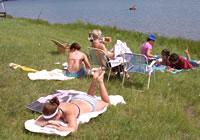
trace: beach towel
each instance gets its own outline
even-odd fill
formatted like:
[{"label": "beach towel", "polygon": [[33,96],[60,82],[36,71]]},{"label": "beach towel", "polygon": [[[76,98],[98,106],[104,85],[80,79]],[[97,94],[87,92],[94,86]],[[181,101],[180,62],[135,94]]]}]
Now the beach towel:
[{"label": "beach towel", "polygon": [[114,52],[114,57],[110,58],[109,61],[111,65],[111,67],[113,67],[117,66],[122,63],[123,63],[123,54],[126,53],[131,53],[133,52],[129,49],[131,48],[128,48],[126,42],[123,42],[119,40],[117,40],[117,42],[113,48],[110,50]]},{"label": "beach towel", "polygon": [[64,74],[66,73],[65,70],[57,69],[55,69],[51,71],[44,70],[33,73],[28,73],[28,76],[30,80],[70,80],[76,78],[74,77],[69,77]]},{"label": "beach towel", "polygon": [[[54,94],[48,95],[49,96],[39,98],[38,100],[26,106],[27,108],[37,112],[41,113],[43,107],[46,102],[50,99],[54,97],[56,97],[58,98],[60,102],[65,102],[69,101],[72,97],[78,94],[87,94],[87,93],[79,91],[71,90],[57,90]],[[42,127],[35,125],[35,120],[33,119],[29,120],[27,120],[24,125],[25,125],[25,129],[32,132],[39,133],[50,134],[64,136],[66,136],[71,133],[69,132],[63,132],[52,128]],[[90,119],[94,118],[103,113],[107,110],[107,107],[103,109],[104,110],[94,112],[86,113],[80,116],[77,120],[77,124],[89,123]],[[109,96],[111,105],[113,105],[115,106],[120,103],[125,104],[126,104],[122,96],[118,95],[111,95]],[[61,121],[61,122],[65,127],[68,124]],[[98,97],[94,96],[98,99],[100,99],[100,97]]]}]

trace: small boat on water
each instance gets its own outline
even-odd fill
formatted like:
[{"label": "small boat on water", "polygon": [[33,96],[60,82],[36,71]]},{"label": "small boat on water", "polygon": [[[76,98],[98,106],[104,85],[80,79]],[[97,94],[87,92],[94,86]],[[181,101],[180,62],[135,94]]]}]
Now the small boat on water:
[{"label": "small boat on water", "polygon": [[136,10],[136,6],[134,5],[133,7],[129,8],[129,10]]}]

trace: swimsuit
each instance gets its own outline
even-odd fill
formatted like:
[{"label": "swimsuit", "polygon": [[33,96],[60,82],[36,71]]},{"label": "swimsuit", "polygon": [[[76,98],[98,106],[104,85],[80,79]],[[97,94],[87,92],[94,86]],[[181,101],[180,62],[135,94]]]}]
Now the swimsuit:
[{"label": "swimsuit", "polygon": [[192,60],[187,62],[192,65],[194,67],[200,67],[200,63],[199,65],[196,61]]},{"label": "swimsuit", "polygon": [[93,96],[86,94],[88,95],[77,95],[73,97],[72,98],[70,101],[70,102],[73,101],[83,101],[87,103],[88,103],[88,104],[91,108],[91,112],[95,112],[96,111],[96,107],[97,101],[96,100]]},{"label": "swimsuit", "polygon": [[73,73],[69,72],[67,68],[66,73],[66,75],[69,77],[80,77],[85,75],[86,73],[86,71],[83,66],[80,70],[80,71]]}]

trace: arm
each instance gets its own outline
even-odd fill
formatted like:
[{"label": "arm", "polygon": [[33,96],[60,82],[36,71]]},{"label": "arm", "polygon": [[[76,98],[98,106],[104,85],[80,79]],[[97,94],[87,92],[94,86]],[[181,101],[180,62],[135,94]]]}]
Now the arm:
[{"label": "arm", "polygon": [[84,54],[83,53],[84,60],[83,58],[86,68],[86,69],[90,69],[91,67],[91,66],[86,55]]},{"label": "arm", "polygon": [[47,119],[46,121],[42,116],[40,116],[36,119],[35,124],[42,127],[43,127],[47,125],[48,123]]},{"label": "arm", "polygon": [[114,56],[114,52],[111,52],[107,50],[104,44],[100,43],[99,48],[104,51],[106,56],[109,58],[113,57]]},{"label": "arm", "polygon": [[35,124],[41,127],[45,127],[54,128],[60,131],[66,131],[75,132],[77,129],[77,121],[76,116],[72,115],[70,115],[70,117],[69,115],[67,119],[68,121],[68,126],[66,126],[60,125],[62,124],[58,121],[54,120],[50,120],[48,121],[44,119],[44,118],[40,116],[36,121]]},{"label": "arm", "polygon": [[68,115],[66,119],[68,123],[68,126],[56,126],[56,129],[62,131],[69,131],[73,133],[77,130],[77,119],[75,115],[73,113],[72,115]]},{"label": "arm", "polygon": [[168,66],[166,68],[167,71],[177,71],[177,69],[172,68]]},{"label": "arm", "polygon": [[151,54],[151,50],[149,49],[147,49],[147,56],[150,57],[155,57],[155,56]]}]

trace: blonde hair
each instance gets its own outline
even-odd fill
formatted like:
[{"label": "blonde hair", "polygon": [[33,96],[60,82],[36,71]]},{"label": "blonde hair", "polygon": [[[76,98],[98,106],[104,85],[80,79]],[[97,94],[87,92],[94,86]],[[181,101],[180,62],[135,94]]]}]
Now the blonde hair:
[{"label": "blonde hair", "polygon": [[96,39],[100,39],[101,38],[101,34],[102,34],[101,30],[97,29],[96,29],[92,31],[93,38]]}]

